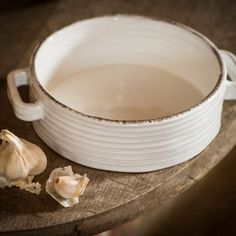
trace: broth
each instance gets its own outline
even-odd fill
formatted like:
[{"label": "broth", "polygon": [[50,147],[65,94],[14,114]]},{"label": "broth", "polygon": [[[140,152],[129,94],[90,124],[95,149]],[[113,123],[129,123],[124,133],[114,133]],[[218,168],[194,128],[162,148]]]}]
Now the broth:
[{"label": "broth", "polygon": [[198,89],[187,81],[169,72],[156,67],[152,67],[143,65],[121,64],[111,64],[87,69],[83,70],[68,78],[61,80],[54,79],[48,84],[47,89],[57,100],[68,106],[85,114],[103,118],[119,120],[139,120],[159,118],[180,112],[190,108],[200,102],[204,96]]}]

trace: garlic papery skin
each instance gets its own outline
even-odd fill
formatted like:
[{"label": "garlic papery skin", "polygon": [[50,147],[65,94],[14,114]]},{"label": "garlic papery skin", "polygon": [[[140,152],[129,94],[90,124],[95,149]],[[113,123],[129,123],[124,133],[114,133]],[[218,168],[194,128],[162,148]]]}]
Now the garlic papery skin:
[{"label": "garlic papery skin", "polygon": [[[2,143],[0,146],[0,173],[1,181],[0,187],[10,186],[15,186],[28,190],[23,186],[32,186],[32,189],[37,189],[37,194],[39,185],[37,182],[35,185],[31,182],[34,176],[39,174],[45,170],[47,163],[46,157],[44,153],[38,146],[23,139],[19,138],[9,131],[7,130],[2,130],[0,133],[0,139],[2,139]],[[26,179],[31,175],[31,178]],[[6,179],[3,181],[4,177]],[[4,185],[3,183],[7,183]]]},{"label": "garlic papery skin", "polygon": [[79,196],[83,195],[84,192],[89,181],[89,180],[86,174],[82,176],[78,174],[74,174],[72,170],[71,166],[66,166],[68,167],[54,169],[50,175],[49,179],[47,180],[46,187],[46,191],[57,201],[62,205],[65,207],[69,207],[75,204],[79,203]]}]

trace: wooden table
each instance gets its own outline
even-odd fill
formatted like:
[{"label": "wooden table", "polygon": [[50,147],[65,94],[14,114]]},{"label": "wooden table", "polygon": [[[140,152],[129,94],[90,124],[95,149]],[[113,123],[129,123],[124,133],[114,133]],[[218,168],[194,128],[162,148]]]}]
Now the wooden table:
[{"label": "wooden table", "polygon": [[[84,235],[93,234],[107,230],[140,216],[154,209],[159,208],[162,204],[183,192],[204,176],[218,163],[223,159],[236,143],[236,102],[232,101],[224,103],[222,126],[220,133],[211,144],[199,155],[193,159],[177,166],[159,171],[142,174],[115,173],[97,170],[78,165],[65,159],[58,155],[45,145],[36,135],[30,123],[18,120],[14,115],[6,94],[6,84],[5,79],[0,79],[0,128],[7,128],[19,136],[38,144],[47,154],[48,164],[46,171],[36,178],[44,185],[49,174],[54,168],[68,165],[72,165],[74,172],[87,173],[90,178],[90,182],[79,204],[71,208],[63,208],[44,191],[38,196],[13,188],[0,189],[0,235],[10,231],[12,235]],[[9,36],[0,36],[3,42],[0,46],[5,60],[1,62],[3,68],[2,77],[11,69],[28,65],[28,59],[36,43],[55,30],[76,20],[105,14],[126,13],[163,17],[178,21],[193,27],[203,33],[211,39],[220,47],[236,53],[236,40],[235,36],[236,22],[235,12],[236,4],[232,1],[175,1],[175,6],[173,1],[112,1],[106,0],[97,2],[84,0],[80,1],[67,0],[69,1],[54,1],[47,4],[24,7],[20,6],[14,11],[7,7],[9,12],[0,17],[0,23],[5,22],[0,31],[0,35],[4,34]],[[27,89],[22,89],[23,96],[27,98]],[[19,26],[14,32],[14,24]]]}]

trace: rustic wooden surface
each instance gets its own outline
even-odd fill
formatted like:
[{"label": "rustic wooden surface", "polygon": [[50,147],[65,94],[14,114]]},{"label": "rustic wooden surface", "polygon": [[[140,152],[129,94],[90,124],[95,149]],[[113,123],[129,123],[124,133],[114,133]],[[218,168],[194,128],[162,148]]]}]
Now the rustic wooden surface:
[{"label": "rustic wooden surface", "polygon": [[[10,234],[37,235],[49,234],[58,235],[86,235],[101,232],[128,221],[161,206],[165,202],[183,192],[209,172],[215,165],[223,159],[236,143],[236,101],[225,102],[223,111],[222,128],[220,133],[210,146],[194,159],[177,166],[163,170],[144,174],[131,174],[115,173],[96,170],[75,164],[61,157],[48,148],[35,134],[30,123],[24,122],[15,118],[6,95],[6,84],[4,78],[0,82],[0,128],[7,128],[16,134],[41,146],[48,158],[48,166],[46,171],[37,178],[44,185],[47,178],[52,169],[60,166],[71,165],[76,172],[89,174],[90,182],[85,194],[81,199],[80,204],[68,209],[63,208],[59,205],[44,191],[38,196],[13,188],[0,190],[0,233],[11,232]],[[42,6],[36,6],[31,10],[32,6],[22,10],[18,8],[15,14],[21,17],[18,23],[14,23],[14,11],[0,17],[0,25],[4,23],[0,30],[5,34],[0,34],[0,40],[4,40],[2,46],[5,60],[0,61],[2,69],[2,78],[11,69],[18,65],[18,67],[27,66],[29,57],[36,43],[52,32],[64,26],[77,20],[107,14],[128,13],[162,17],[184,23],[198,30],[207,36],[220,47],[236,53],[235,31],[236,27],[236,6],[234,1],[176,1],[173,8],[173,1],[115,1],[103,0],[98,2],[90,1],[54,1]],[[38,17],[32,19],[32,25],[28,21],[33,17],[32,12]],[[13,19],[6,23],[3,19],[7,20],[10,14]],[[14,24],[27,27],[15,29]],[[23,89],[22,93],[26,98],[27,90]],[[6,35],[11,38],[8,43]]]}]

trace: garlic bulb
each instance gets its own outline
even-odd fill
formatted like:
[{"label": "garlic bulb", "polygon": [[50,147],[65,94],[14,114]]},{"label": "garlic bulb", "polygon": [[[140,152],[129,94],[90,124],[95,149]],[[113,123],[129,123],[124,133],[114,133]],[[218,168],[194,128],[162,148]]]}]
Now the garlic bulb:
[{"label": "garlic bulb", "polygon": [[46,187],[46,191],[57,201],[62,205],[65,207],[69,207],[79,202],[79,196],[83,195],[84,192],[89,180],[86,175],[86,174],[82,176],[78,174],[74,174],[72,170],[71,166],[69,166],[62,168],[58,168],[52,171],[48,180],[47,179]]},{"label": "garlic bulb", "polygon": [[[2,130],[0,133],[0,139],[2,139],[2,143],[0,146],[0,176],[1,178],[0,183],[0,187],[10,186],[16,186],[22,188],[31,192],[39,193],[40,186],[37,182],[36,184],[32,183],[33,177],[39,174],[45,170],[47,164],[47,160],[45,155],[43,151],[39,147],[34,144],[27,141],[19,138],[9,131],[7,130]],[[32,191],[30,190],[32,186]],[[29,178],[27,177],[32,176]]]}]

